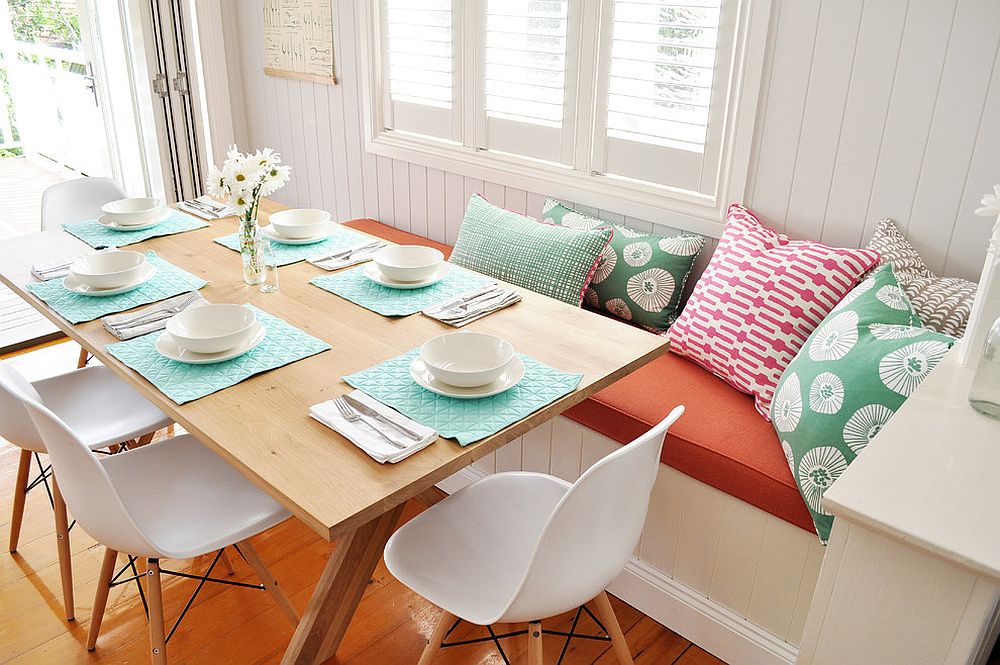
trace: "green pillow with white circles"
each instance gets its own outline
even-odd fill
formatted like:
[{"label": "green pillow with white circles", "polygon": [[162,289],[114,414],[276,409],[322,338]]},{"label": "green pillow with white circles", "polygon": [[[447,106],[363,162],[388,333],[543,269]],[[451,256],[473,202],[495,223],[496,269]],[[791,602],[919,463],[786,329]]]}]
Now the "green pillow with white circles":
[{"label": "green pillow with white circles", "polygon": [[948,351],[955,341],[952,337],[924,328],[898,283],[889,264],[854,288],[817,328],[782,375],[775,394],[770,414],[793,476],[811,514],[821,542],[827,542],[834,518],[822,506],[823,494],[861,452]]},{"label": "green pillow with white circles", "polygon": [[610,245],[604,250],[584,299],[584,305],[589,308],[610,313],[620,318],[658,333],[667,330],[679,315],[681,296],[694,262],[706,242],[702,236],[691,234],[668,236],[640,232],[621,225],[582,214],[551,198],[543,205],[543,221],[563,226],[586,229],[613,227],[614,233]]}]

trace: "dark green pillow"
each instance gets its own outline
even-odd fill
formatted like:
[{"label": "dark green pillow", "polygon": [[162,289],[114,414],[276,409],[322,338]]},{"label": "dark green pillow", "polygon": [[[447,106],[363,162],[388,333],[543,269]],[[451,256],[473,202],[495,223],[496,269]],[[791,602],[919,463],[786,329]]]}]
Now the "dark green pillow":
[{"label": "dark green pillow", "polygon": [[668,236],[639,232],[624,226],[582,214],[551,198],[546,200],[543,209],[543,221],[558,225],[582,229],[613,228],[614,232],[611,242],[602,254],[584,299],[584,306],[599,311],[604,310],[620,318],[658,333],[666,331],[679,315],[681,296],[695,260],[704,246],[705,238],[692,234]]},{"label": "dark green pillow", "polygon": [[770,415],[793,476],[811,514],[821,541],[827,542],[834,517],[822,508],[823,494],[889,420],[918,385],[931,372],[955,341],[952,337],[924,328],[898,283],[889,264],[851,290],[816,329],[782,375],[773,398]]}]

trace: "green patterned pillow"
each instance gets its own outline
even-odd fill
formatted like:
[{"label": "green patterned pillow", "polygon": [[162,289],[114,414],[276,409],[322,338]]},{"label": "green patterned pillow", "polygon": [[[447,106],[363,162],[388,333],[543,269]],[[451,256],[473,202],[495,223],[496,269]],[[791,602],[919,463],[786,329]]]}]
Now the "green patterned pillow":
[{"label": "green patterned pillow", "polygon": [[664,332],[678,318],[683,290],[695,260],[706,242],[702,236],[687,234],[666,237],[661,235],[642,233],[621,225],[581,214],[551,198],[546,200],[543,209],[543,221],[567,227],[589,229],[609,227],[615,229],[612,241],[602,255],[593,279],[585,295],[585,306],[599,311],[605,310],[620,318],[658,333]]},{"label": "green patterned pillow", "polygon": [[952,337],[923,328],[888,264],[851,291],[817,328],[783,374],[776,391],[770,414],[791,470],[823,543],[828,539],[834,517],[822,509],[823,494],[888,421],[920,383],[931,372],[955,341]]},{"label": "green patterned pillow", "polygon": [[450,261],[458,265],[571,304],[579,306],[602,253],[613,235],[612,229],[582,230],[545,224],[526,216],[494,206],[478,195],[473,195],[469,202]]}]

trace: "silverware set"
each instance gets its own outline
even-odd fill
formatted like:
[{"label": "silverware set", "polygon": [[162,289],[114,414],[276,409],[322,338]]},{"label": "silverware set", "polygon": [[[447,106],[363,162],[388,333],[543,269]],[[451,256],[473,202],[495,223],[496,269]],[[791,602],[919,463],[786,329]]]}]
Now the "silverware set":
[{"label": "silverware set", "polygon": [[521,299],[520,295],[514,291],[506,289],[494,284],[472,292],[461,297],[437,306],[424,310],[425,314],[455,327],[460,327],[472,322],[513,304]]},{"label": "silverware set", "polygon": [[324,255],[313,257],[308,260],[315,264],[326,262],[346,262],[358,255],[365,253],[370,253],[385,246],[386,242],[377,240],[362,245]]},{"label": "silverware set", "polygon": [[120,330],[146,325],[170,318],[185,309],[201,297],[198,293],[192,293],[177,303],[169,307],[148,311],[136,316],[114,324],[114,328]]},{"label": "silverware set", "polygon": [[[347,401],[343,395],[332,400],[341,416],[348,422],[352,424],[360,423],[364,424],[388,443],[394,447],[401,450],[405,450],[407,446],[389,437],[368,420],[365,415],[353,408]],[[395,424],[380,415],[379,420],[393,425],[399,427]]]}]

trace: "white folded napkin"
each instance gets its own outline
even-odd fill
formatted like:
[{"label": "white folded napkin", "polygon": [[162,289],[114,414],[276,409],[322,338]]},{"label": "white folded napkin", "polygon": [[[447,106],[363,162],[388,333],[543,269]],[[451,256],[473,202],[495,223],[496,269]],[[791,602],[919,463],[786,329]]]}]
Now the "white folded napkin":
[{"label": "white folded napkin", "polygon": [[[196,290],[178,295],[137,310],[119,314],[109,315],[102,318],[103,325],[110,333],[120,340],[126,340],[164,329],[169,319],[173,316],[193,306],[199,306],[207,302]],[[179,310],[174,308],[183,305]]]},{"label": "white folded napkin", "polygon": [[386,246],[385,242],[380,242],[369,247],[363,247],[374,241],[369,240],[339,251],[344,253],[336,253],[332,256],[320,256],[307,259],[309,263],[328,271],[337,270],[369,261],[376,252]]},{"label": "white folded napkin", "polygon": [[[31,269],[32,276],[41,281],[47,281],[53,279],[65,277],[70,273],[69,268],[77,259],[82,257],[83,255],[78,256],[64,257],[59,259],[44,261],[32,264]],[[89,254],[111,251],[117,251],[117,248],[112,247],[93,252]]]},{"label": "white folded napkin", "polygon": [[394,422],[413,431],[422,437],[418,440],[413,440],[405,436],[394,428],[371,417],[364,416],[365,421],[393,440],[405,445],[405,449],[399,449],[391,445],[374,432],[370,426],[362,422],[348,423],[341,415],[335,404],[331,401],[322,402],[311,407],[309,413],[311,417],[343,435],[374,459],[381,463],[395,463],[425,448],[437,439],[437,432],[410,419],[359,390],[355,390],[348,395]]},{"label": "white folded napkin", "polygon": [[495,312],[520,302],[521,297],[516,291],[495,284],[474,290],[438,305],[433,306],[423,310],[423,314],[454,327],[459,328]]},{"label": "white folded napkin", "polygon": [[[234,208],[228,205],[218,213],[212,213],[186,201],[180,201],[177,206],[183,211],[209,221],[231,216],[235,215],[239,212]],[[193,200],[215,206],[224,205],[207,196],[202,195]]]}]

